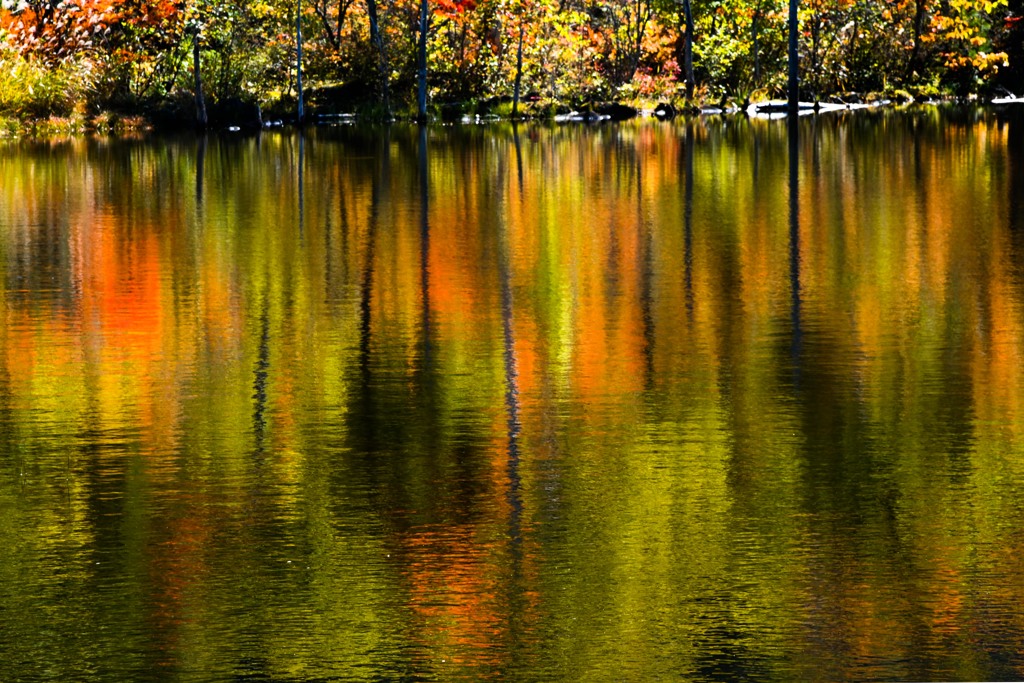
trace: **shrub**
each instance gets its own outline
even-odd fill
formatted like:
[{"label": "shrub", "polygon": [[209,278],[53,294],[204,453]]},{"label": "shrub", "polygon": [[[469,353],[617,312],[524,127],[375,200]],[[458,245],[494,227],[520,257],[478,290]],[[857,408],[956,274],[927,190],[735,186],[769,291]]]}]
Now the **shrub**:
[{"label": "shrub", "polygon": [[30,117],[66,116],[77,110],[83,110],[94,83],[94,69],[89,61],[81,58],[69,59],[61,62],[54,67],[46,65],[30,56],[24,56],[9,48],[0,47],[0,113]]}]

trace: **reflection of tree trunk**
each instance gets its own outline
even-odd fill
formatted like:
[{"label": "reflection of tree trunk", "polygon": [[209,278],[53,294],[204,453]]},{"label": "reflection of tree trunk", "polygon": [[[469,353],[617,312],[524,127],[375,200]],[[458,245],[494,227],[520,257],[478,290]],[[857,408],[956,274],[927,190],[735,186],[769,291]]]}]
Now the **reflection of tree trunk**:
[{"label": "reflection of tree trunk", "polygon": [[[511,242],[507,217],[510,212],[500,203],[495,213],[498,227],[498,276],[501,300],[502,336],[502,354],[505,385],[506,425],[506,470],[507,480],[506,499],[509,509],[507,531],[510,566],[510,580],[505,583],[508,593],[506,604],[508,612],[506,619],[508,636],[511,643],[521,643],[524,617],[529,607],[528,594],[528,579],[524,576],[523,509],[522,479],[520,469],[521,404],[519,394],[514,317],[514,300],[512,286]],[[503,157],[499,164],[496,184],[498,197],[507,198],[505,181],[505,162]],[[513,131],[520,177],[520,202],[522,202],[522,172],[518,132],[514,123]]]},{"label": "reflection of tree trunk", "polygon": [[756,191],[759,186],[758,185],[760,161],[760,136],[751,126],[750,129],[752,137],[753,151],[752,174],[752,178],[755,190]]},{"label": "reflection of tree trunk", "polygon": [[514,146],[516,157],[518,184],[520,198],[522,198],[524,189],[523,185],[524,181],[523,166],[521,144],[517,124],[513,122],[512,126]]},{"label": "reflection of tree trunk", "polygon": [[1024,119],[1018,116],[1007,121],[1008,205],[1010,235],[1015,254],[1018,258],[1013,261],[1020,264],[1020,257],[1024,255],[1024,204],[1022,200],[1024,196]]},{"label": "reflection of tree trunk", "polygon": [[694,181],[694,145],[692,124],[687,123],[684,142],[685,147],[684,224],[684,280],[687,317],[688,322],[692,323],[694,315],[693,268],[693,232],[692,225]]},{"label": "reflection of tree trunk", "polygon": [[790,243],[789,247],[790,267],[792,343],[791,349],[796,381],[799,382],[799,363],[802,342],[801,311],[800,229],[799,216],[799,119],[790,115],[788,124],[789,191]]},{"label": "reflection of tree trunk", "polygon": [[523,46],[525,26],[523,18],[520,17],[518,41],[517,45],[516,66],[513,101],[512,118],[517,119],[519,115],[518,110],[521,92],[522,69],[523,55]]},{"label": "reflection of tree trunk", "polygon": [[266,430],[266,411],[268,400],[267,388],[269,371],[269,285],[265,283],[260,321],[260,335],[257,360],[254,372],[253,393],[253,425],[256,454],[262,454],[264,450]]},{"label": "reflection of tree trunk", "polygon": [[370,203],[364,262],[360,283],[359,314],[359,364],[364,400],[368,404],[370,400],[372,377],[370,362],[372,335],[372,305],[376,235],[379,218],[381,200],[380,196],[382,182],[375,176],[371,189]]},{"label": "reflection of tree trunk", "polygon": [[[323,292],[324,300],[331,307],[334,302],[334,291],[335,269],[334,262],[335,260],[334,249],[333,223],[331,217],[332,213],[329,208],[325,213],[324,242],[324,288]],[[326,189],[326,199],[329,199],[334,188],[332,181]]]},{"label": "reflection of tree trunk", "polygon": [[197,144],[195,190],[197,207],[201,206],[203,202],[205,163],[205,159],[207,147],[207,137],[205,134],[198,137]]},{"label": "reflection of tree trunk", "polygon": [[378,69],[381,91],[381,97],[386,116],[390,117],[391,113],[389,95],[389,78],[385,47],[379,25],[377,6],[376,0],[367,0],[367,11],[369,23],[371,40],[378,53]]},{"label": "reflection of tree trunk", "polygon": [[[511,288],[510,265],[506,252],[502,273],[502,306],[504,361],[504,370],[506,387],[507,431],[507,469],[509,482],[508,497],[511,513],[509,534],[514,542],[520,542],[522,505],[521,492],[521,479],[519,471],[520,406],[518,391],[518,375],[513,322],[513,304]],[[508,236],[504,236],[506,251]]]},{"label": "reflection of tree trunk", "polygon": [[[501,296],[503,340],[503,360],[505,383],[507,449],[508,499],[511,513],[509,523],[509,536],[517,553],[521,544],[521,516],[522,512],[521,483],[519,468],[520,453],[519,448],[520,424],[520,401],[518,391],[518,375],[513,318],[513,296],[511,280],[511,247],[506,216],[508,212],[498,209],[499,230],[498,261]],[[504,162],[499,167],[497,187],[499,193],[504,193]]]},{"label": "reflection of tree trunk", "polygon": [[345,194],[345,187],[344,182],[339,181],[338,187],[339,203],[339,224],[342,254],[341,257],[341,266],[343,270],[342,281],[347,284],[349,283],[350,267],[350,225]]},{"label": "reflection of tree trunk", "polygon": [[640,299],[642,320],[644,371],[643,384],[646,390],[653,386],[654,374],[654,352],[655,334],[653,314],[653,232],[644,218],[643,203],[642,163],[639,149],[636,153],[636,198],[637,224],[640,235],[641,252],[640,257]]},{"label": "reflection of tree trunk", "polygon": [[[344,180],[334,176],[326,189],[326,198],[337,193],[338,228],[335,232],[331,217],[334,213],[330,210],[326,210],[325,239],[325,298],[333,307],[339,300],[341,289],[350,283],[351,266],[350,259],[350,233]],[[334,251],[340,249],[340,255]]]},{"label": "reflection of tree trunk", "polygon": [[420,0],[420,32],[417,51],[418,69],[417,114],[417,120],[422,123],[426,123],[427,77],[427,62],[426,47],[429,23],[428,0]]},{"label": "reflection of tree trunk", "polygon": [[429,174],[427,126],[421,125],[419,129],[418,162],[419,169],[420,215],[420,282],[422,310],[423,359],[425,367],[429,367],[431,352],[431,314],[429,264],[430,238],[429,213]]},{"label": "reflection of tree trunk", "polygon": [[300,240],[304,238],[304,176],[305,136],[300,130],[299,135],[298,166],[297,172],[298,192],[298,224]]},{"label": "reflection of tree trunk", "polygon": [[693,60],[692,56],[693,46],[693,37],[694,27],[691,4],[691,0],[683,0],[683,8],[686,25],[686,29],[684,51],[684,64],[686,84],[686,94],[687,100],[692,100],[694,94],[695,82],[693,71]]},{"label": "reflection of tree trunk", "polygon": [[200,36],[198,28],[196,28],[193,37],[193,55],[194,77],[194,93],[196,109],[196,125],[199,130],[205,130],[208,124],[207,114],[203,89],[201,73],[200,44]]}]

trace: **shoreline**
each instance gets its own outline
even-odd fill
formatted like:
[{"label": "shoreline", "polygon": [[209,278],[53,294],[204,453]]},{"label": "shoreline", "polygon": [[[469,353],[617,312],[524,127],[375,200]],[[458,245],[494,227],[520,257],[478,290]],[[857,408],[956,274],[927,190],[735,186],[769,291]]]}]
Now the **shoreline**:
[{"label": "shoreline", "polygon": [[[298,124],[294,115],[232,121],[199,129],[194,124],[168,123],[167,117],[103,112],[93,116],[75,115],[69,117],[21,118],[0,115],[0,141],[89,136],[112,137],[133,137],[191,132],[212,134],[225,133],[255,133],[293,128],[314,128],[344,125],[375,125],[416,124],[415,116],[396,115],[388,118],[357,112],[345,113],[319,112],[314,109],[305,122]],[[485,109],[482,113],[462,113],[461,105],[456,114],[441,107],[428,120],[427,125],[483,125],[501,123],[580,123],[589,124],[614,123],[646,119],[658,121],[697,119],[718,116],[742,116],[753,119],[776,120],[787,118],[788,104],[785,100],[765,100],[749,103],[727,103],[679,108],[667,102],[637,107],[619,102],[603,103],[574,109],[564,104],[546,104],[531,111],[527,105],[523,114],[515,118],[490,112]],[[952,107],[1002,109],[1024,104],[1024,98],[1011,96],[985,100],[948,98],[910,99],[874,99],[867,101],[854,96],[847,101],[837,98],[815,102],[803,101],[799,103],[799,116],[924,107]]]}]

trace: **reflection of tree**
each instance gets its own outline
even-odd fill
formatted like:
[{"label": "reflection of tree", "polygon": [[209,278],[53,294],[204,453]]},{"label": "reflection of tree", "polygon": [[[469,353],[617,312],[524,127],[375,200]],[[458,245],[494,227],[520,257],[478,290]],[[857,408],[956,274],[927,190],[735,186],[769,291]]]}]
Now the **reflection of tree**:
[{"label": "reflection of tree", "polygon": [[298,143],[299,145],[297,167],[297,176],[298,198],[297,204],[298,226],[299,237],[300,241],[304,240],[305,232],[304,217],[305,219],[305,189],[304,174],[306,162],[305,161],[305,152],[306,136],[301,128],[298,133]]},{"label": "reflection of tree", "polygon": [[[522,422],[514,317],[514,297],[512,283],[512,262],[510,228],[506,215],[505,202],[498,202],[494,216],[498,233],[498,276],[501,290],[502,350],[506,419],[506,495],[508,510],[507,532],[510,567],[506,596],[508,632],[506,636],[513,651],[524,636],[527,587],[524,574],[524,542],[523,535],[524,499],[520,445]],[[523,200],[523,170],[518,132],[513,128],[520,204]],[[499,162],[498,188],[505,188],[505,159]]]},{"label": "reflection of tree", "polygon": [[374,274],[381,206],[381,193],[388,180],[388,149],[386,143],[379,153],[381,158],[373,172],[369,210],[359,286],[359,340],[357,366],[358,370],[358,395],[354,419],[350,421],[350,431],[358,440],[355,445],[360,452],[375,454],[380,451],[375,443],[378,431],[375,425],[377,413],[374,401],[374,375],[372,365]]},{"label": "reflection of tree", "polygon": [[427,126],[421,124],[418,128],[418,162],[420,217],[420,297],[422,309],[421,334],[422,360],[425,372],[430,370],[432,364],[431,341],[430,271],[429,263],[430,245],[429,203],[429,168]]},{"label": "reflection of tree", "polygon": [[253,390],[253,429],[256,454],[262,456],[265,446],[264,442],[266,434],[267,422],[268,385],[270,342],[269,295],[264,291],[259,321],[259,335],[257,343],[258,353],[254,369]]},{"label": "reflection of tree", "polygon": [[791,352],[794,370],[795,383],[799,386],[800,361],[802,341],[800,261],[799,176],[799,119],[791,115],[788,119],[788,155],[789,171],[788,175],[789,203],[789,262],[791,309],[791,329],[792,343]]},{"label": "reflection of tree", "polygon": [[196,150],[195,195],[197,208],[201,206],[203,201],[205,166],[205,160],[208,142],[208,138],[206,134],[197,135]]},{"label": "reflection of tree", "polygon": [[1024,205],[1018,199],[1024,195],[1024,117],[1019,115],[1008,117],[1006,124],[1007,135],[1006,140],[1009,185],[1008,189],[1009,223],[1010,233],[1018,264],[1024,256]]},{"label": "reflection of tree", "polygon": [[[519,438],[521,429],[518,378],[515,344],[512,283],[509,229],[506,221],[502,215],[502,204],[498,204],[496,216],[498,235],[498,274],[500,286],[502,333],[502,354],[505,391],[508,486],[508,497],[511,511],[510,524],[510,536],[514,542],[519,542],[522,501],[520,491],[521,479],[519,473]],[[504,185],[504,165],[502,160],[498,178],[498,188]]]},{"label": "reflection of tree", "polygon": [[693,276],[693,208],[694,168],[694,151],[693,147],[695,143],[692,124],[687,123],[684,141],[684,176],[685,180],[684,199],[684,273],[686,312],[688,322],[692,322],[694,311]]}]

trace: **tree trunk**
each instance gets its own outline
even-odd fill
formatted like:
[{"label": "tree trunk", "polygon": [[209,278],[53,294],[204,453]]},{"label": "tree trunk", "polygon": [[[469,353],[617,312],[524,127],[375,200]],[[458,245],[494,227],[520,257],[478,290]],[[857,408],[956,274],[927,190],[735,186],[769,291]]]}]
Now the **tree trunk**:
[{"label": "tree trunk", "polygon": [[788,114],[792,117],[797,117],[799,109],[799,85],[798,66],[799,62],[798,51],[798,22],[799,0],[789,0],[789,17],[788,24],[789,34],[788,57]]},{"label": "tree trunk", "polygon": [[391,114],[389,95],[389,82],[387,62],[383,39],[379,26],[376,0],[367,0],[367,11],[369,22],[371,40],[378,52],[378,67],[381,89],[381,96],[386,116],[390,118]]},{"label": "tree trunk", "polygon": [[518,38],[516,62],[516,72],[514,86],[512,118],[516,120],[519,116],[518,108],[520,99],[521,91],[523,51],[523,46],[525,26],[523,18],[520,15],[519,33]]},{"label": "tree trunk", "polygon": [[760,12],[758,9],[753,16],[752,27],[753,38],[752,43],[754,67],[754,80],[753,84],[755,89],[759,88],[761,79],[761,70],[759,56],[759,26]]},{"label": "tree trunk", "polygon": [[421,123],[426,123],[427,75],[427,61],[426,48],[429,17],[427,0],[420,0],[420,34],[418,44],[418,78],[417,107],[417,120]]},{"label": "tree trunk", "polygon": [[688,101],[692,100],[694,94],[695,82],[693,71],[693,59],[692,55],[693,47],[693,18],[690,0],[683,0],[683,7],[686,24],[686,29],[684,49],[684,64],[686,83],[686,97]]},{"label": "tree trunk", "polygon": [[820,88],[819,48],[820,46],[820,13],[816,10],[811,17],[811,40],[809,72],[805,80],[805,90],[810,90],[808,94],[816,99]]},{"label": "tree trunk", "polygon": [[921,58],[920,51],[920,45],[922,33],[924,29],[924,22],[926,10],[926,0],[916,0],[915,5],[915,14],[913,24],[913,45],[908,65],[908,70],[907,74],[908,80],[913,80],[914,73],[918,70]]},{"label": "tree trunk", "polygon": [[296,81],[297,93],[297,122],[299,126],[303,125],[305,121],[304,102],[302,71],[302,33],[301,29],[302,7],[301,0],[298,0],[296,10],[296,44],[297,48],[296,59],[296,71],[297,77]]},{"label": "tree trunk", "polygon": [[193,38],[194,91],[196,110],[196,125],[199,130],[205,130],[208,124],[208,120],[202,83],[201,70],[200,47],[199,42],[200,38],[199,29],[196,27]]}]

